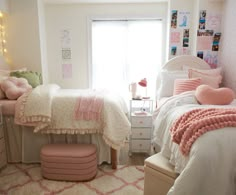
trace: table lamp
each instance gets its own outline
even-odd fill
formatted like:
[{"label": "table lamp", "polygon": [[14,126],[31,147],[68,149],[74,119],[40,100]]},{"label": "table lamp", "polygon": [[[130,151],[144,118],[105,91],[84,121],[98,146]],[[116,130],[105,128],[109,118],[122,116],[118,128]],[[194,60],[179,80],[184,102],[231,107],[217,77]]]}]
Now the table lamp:
[{"label": "table lamp", "polygon": [[146,97],[143,97],[143,99],[147,99],[150,97],[147,97],[147,86],[147,82],[146,78],[142,78],[144,79],[141,79],[138,83],[140,86],[145,87],[145,95]]}]

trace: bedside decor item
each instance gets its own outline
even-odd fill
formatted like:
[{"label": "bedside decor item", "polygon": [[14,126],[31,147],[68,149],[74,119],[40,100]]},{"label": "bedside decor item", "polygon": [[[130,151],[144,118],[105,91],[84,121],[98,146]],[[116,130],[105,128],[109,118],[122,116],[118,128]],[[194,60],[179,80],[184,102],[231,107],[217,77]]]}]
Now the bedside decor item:
[{"label": "bedside decor item", "polygon": [[142,78],[144,79],[141,79],[138,83],[140,86],[145,87],[145,96],[141,98],[145,99],[149,99],[149,97],[147,97],[147,82],[146,78]]},{"label": "bedside decor item", "polygon": [[132,99],[135,99],[136,97],[137,87],[137,83],[133,82],[129,85],[129,91],[130,91],[132,95]]}]

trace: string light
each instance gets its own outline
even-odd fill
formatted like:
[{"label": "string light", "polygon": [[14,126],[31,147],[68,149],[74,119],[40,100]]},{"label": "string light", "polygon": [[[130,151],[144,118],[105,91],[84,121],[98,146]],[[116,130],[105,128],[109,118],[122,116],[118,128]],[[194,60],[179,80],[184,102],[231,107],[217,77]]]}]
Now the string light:
[{"label": "string light", "polygon": [[6,45],[5,34],[5,29],[3,20],[4,16],[4,15],[0,10],[0,49],[1,55],[3,55],[7,53]]}]

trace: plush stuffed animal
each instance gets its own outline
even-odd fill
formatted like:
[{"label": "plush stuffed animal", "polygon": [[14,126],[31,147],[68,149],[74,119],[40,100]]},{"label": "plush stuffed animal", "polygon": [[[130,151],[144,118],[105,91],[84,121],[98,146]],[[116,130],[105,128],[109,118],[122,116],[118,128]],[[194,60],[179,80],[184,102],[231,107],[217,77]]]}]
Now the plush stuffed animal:
[{"label": "plush stuffed animal", "polygon": [[7,98],[11,100],[15,100],[17,99],[24,93],[30,89],[32,89],[32,87],[25,78],[8,77],[8,78],[3,81],[2,80],[1,87],[2,91],[4,92]]}]

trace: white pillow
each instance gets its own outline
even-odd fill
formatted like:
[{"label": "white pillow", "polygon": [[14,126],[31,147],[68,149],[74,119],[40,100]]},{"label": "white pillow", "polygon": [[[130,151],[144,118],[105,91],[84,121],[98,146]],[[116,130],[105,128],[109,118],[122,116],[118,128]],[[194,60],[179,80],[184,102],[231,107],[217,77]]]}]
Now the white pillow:
[{"label": "white pillow", "polygon": [[221,75],[222,71],[222,68],[221,67],[214,69],[201,69],[193,68],[189,66],[185,65],[182,66],[183,71],[189,71],[190,69],[198,72],[203,73],[214,76],[217,75]]},{"label": "white pillow", "polygon": [[174,87],[174,83],[176,79],[187,79],[188,77],[188,72],[186,71],[161,71],[160,74],[160,87],[158,89],[157,94],[157,98],[160,99],[164,97],[168,97],[173,96]]}]

